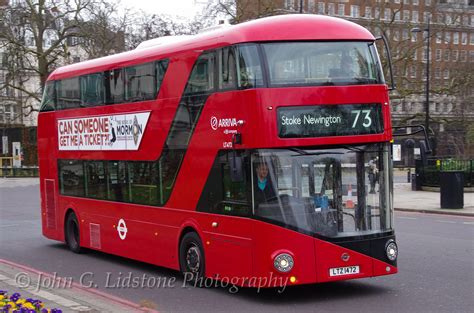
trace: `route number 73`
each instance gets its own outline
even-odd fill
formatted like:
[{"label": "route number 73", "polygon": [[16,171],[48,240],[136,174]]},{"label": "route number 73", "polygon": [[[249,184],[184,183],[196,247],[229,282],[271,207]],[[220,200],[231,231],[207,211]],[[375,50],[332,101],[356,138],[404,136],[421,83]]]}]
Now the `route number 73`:
[{"label": "route number 73", "polygon": [[355,114],[355,118],[352,125],[352,129],[356,127],[359,120],[359,118],[362,112],[363,117],[363,121],[362,126],[366,128],[371,126],[372,122],[372,120],[370,116],[371,110],[353,110],[352,109],[351,114]]}]

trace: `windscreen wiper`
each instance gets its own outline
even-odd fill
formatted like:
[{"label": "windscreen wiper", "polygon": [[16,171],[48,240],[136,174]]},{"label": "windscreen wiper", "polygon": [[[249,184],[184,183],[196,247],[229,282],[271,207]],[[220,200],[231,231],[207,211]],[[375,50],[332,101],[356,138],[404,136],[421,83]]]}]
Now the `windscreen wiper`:
[{"label": "windscreen wiper", "polygon": [[337,154],[345,154],[341,152],[334,152],[336,151],[330,152],[308,152],[308,151],[297,148],[289,148],[290,151],[292,151],[296,152],[300,155],[309,155],[307,156],[316,155],[320,155]]}]

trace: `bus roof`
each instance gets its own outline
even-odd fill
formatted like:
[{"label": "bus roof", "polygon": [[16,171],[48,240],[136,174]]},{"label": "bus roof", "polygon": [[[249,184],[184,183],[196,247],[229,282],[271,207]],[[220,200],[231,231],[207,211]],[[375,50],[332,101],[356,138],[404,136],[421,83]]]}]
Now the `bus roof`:
[{"label": "bus roof", "polygon": [[54,71],[47,80],[55,80],[108,70],[168,57],[175,53],[190,50],[205,50],[233,44],[249,42],[306,40],[356,40],[371,41],[375,39],[369,31],[360,25],[339,18],[320,15],[300,14],[274,16],[255,20],[207,32],[193,36],[186,36],[179,40],[173,40],[168,43],[157,45],[153,45],[147,48],[139,49],[61,67]]}]

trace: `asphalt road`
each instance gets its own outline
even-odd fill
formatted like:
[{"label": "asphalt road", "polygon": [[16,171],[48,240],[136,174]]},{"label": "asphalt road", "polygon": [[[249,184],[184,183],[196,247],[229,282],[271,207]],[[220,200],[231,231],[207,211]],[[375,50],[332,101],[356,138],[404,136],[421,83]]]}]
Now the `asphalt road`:
[{"label": "asphalt road", "polygon": [[[137,303],[148,303],[161,312],[368,312],[474,312],[474,218],[396,212],[396,230],[400,252],[399,259],[399,274],[385,277],[288,288],[282,293],[275,289],[258,290],[254,289],[241,289],[234,293],[228,288],[214,288],[202,289],[183,286],[183,281],[177,272],[138,262],[93,251],[79,255],[69,252],[63,244],[42,237],[41,232],[38,185],[8,187],[4,184],[0,186],[0,258],[15,262],[64,277],[71,277],[75,282],[94,283],[101,290]],[[139,279],[145,276],[153,286],[145,288],[116,287],[130,275]]]}]

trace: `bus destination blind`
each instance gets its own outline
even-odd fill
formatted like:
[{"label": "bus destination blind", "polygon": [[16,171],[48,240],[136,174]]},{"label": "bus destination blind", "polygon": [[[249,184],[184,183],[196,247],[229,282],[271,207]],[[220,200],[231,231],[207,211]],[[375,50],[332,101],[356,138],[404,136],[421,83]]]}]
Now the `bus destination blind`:
[{"label": "bus destination blind", "polygon": [[280,138],[298,138],[315,137],[338,136],[373,134],[383,133],[383,126],[382,109],[380,104],[355,104],[353,105],[325,105],[298,107],[282,107],[277,109],[277,117],[278,133]]}]

